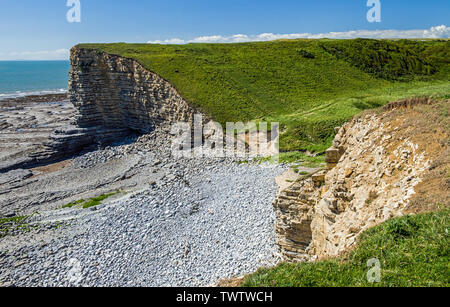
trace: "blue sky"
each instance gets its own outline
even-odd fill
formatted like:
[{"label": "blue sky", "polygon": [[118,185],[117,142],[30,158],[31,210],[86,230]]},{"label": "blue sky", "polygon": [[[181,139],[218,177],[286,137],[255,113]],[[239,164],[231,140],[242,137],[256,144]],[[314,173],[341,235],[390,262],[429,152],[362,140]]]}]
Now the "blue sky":
[{"label": "blue sky", "polygon": [[[67,50],[77,43],[86,42],[157,42],[224,41],[255,40],[277,38],[279,34],[298,34],[292,38],[321,34],[327,36],[334,36],[328,32],[343,32],[342,37],[366,36],[383,37],[387,35],[449,37],[450,30],[447,26],[431,29],[431,27],[450,25],[450,0],[380,0],[382,21],[378,23],[368,23],[366,16],[368,9],[366,0],[209,0],[81,0],[81,23],[69,23],[65,18],[69,9],[66,5],[67,0],[0,0],[0,59],[52,59],[67,58]],[[272,33],[272,36],[258,36],[263,33]],[[397,30],[394,32],[385,32],[385,30]],[[363,30],[379,32],[359,32]],[[234,37],[237,33],[244,36]],[[348,34],[353,30],[357,32]],[[408,30],[421,30],[415,32]]]}]

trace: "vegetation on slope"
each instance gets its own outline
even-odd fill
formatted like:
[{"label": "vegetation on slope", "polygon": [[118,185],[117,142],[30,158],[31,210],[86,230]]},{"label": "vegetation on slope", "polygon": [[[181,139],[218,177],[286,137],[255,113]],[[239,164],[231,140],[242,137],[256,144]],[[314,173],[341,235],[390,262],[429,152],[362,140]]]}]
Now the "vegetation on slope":
[{"label": "vegetation on slope", "polygon": [[[439,212],[409,216],[390,220],[379,226],[367,231],[360,237],[359,246],[346,257],[314,263],[289,264],[283,263],[274,268],[259,270],[255,273],[246,277],[242,286],[284,287],[335,286],[387,286],[391,287],[414,286],[437,286],[448,287],[450,283],[450,240],[448,231],[450,227],[450,209],[445,209]],[[367,266],[368,260],[374,258],[379,259],[381,267],[380,283],[370,283],[367,278],[367,273],[372,268]]]},{"label": "vegetation on slope", "polygon": [[323,49],[341,59],[366,72],[388,80],[400,80],[407,81],[412,80],[416,77],[430,76],[436,73],[439,69],[440,64],[450,64],[450,49],[447,42],[443,44],[425,43],[418,44],[414,41],[406,40],[397,41],[394,45],[390,41],[377,40],[359,39],[352,41],[342,41],[324,44],[320,45]]},{"label": "vegetation on slope", "polygon": [[404,40],[396,41],[360,40],[343,41],[337,40],[287,40],[255,43],[223,44],[154,45],[148,44],[83,44],[79,48],[90,48],[135,59],[148,69],[157,73],[172,83],[189,102],[221,123],[244,121],[269,121],[280,122],[281,134],[280,147],[282,151],[297,151],[304,150],[321,151],[328,148],[334,136],[334,129],[362,110],[380,106],[390,101],[414,96],[431,95],[445,96],[450,93],[449,63],[450,41],[423,41]]}]

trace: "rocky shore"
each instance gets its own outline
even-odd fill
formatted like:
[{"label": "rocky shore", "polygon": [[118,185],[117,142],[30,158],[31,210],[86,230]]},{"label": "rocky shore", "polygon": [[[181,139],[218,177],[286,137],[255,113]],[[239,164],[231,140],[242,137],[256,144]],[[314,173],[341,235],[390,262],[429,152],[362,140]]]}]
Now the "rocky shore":
[{"label": "rocky shore", "polygon": [[[91,147],[69,159],[30,169],[17,169],[0,174],[0,211],[3,216],[25,217],[21,227],[12,226],[0,240],[0,286],[205,286],[213,284],[221,279],[250,273],[262,266],[271,266],[279,261],[273,228],[275,217],[271,205],[278,189],[274,178],[286,170],[288,166],[263,164],[240,164],[230,159],[172,159],[168,127],[161,126],[147,135],[123,137],[111,146]],[[98,206],[85,209],[77,207],[61,208],[68,203],[101,195],[116,191],[120,193],[104,201]],[[59,108],[71,111],[64,114],[73,115],[66,100],[53,105],[53,112],[63,116]],[[35,110],[48,108],[40,102],[34,105]]]},{"label": "rocky shore", "polygon": [[70,104],[66,95],[63,94],[59,95],[28,96],[19,98],[0,100],[0,174],[27,164],[38,163],[39,156],[43,158],[49,154],[46,144],[51,143],[53,133],[57,130],[67,126],[73,125],[76,112],[75,108]]},{"label": "rocky shore", "polygon": [[[204,286],[213,284],[222,279],[253,272],[259,267],[273,265],[279,261],[273,228],[275,216],[271,204],[279,190],[274,178],[285,172],[288,166],[280,165],[239,163],[233,158],[174,158],[171,153],[170,125],[177,121],[191,122],[196,111],[184,100],[170,83],[130,59],[74,48],[72,52],[68,99],[64,96],[31,97],[0,101],[1,144],[0,173],[0,286]],[[93,207],[78,205],[100,199]]]},{"label": "rocky shore", "polygon": [[[71,209],[43,212],[29,222],[40,227],[18,237],[6,237],[0,242],[2,274],[0,278],[2,285],[32,286],[205,286],[213,284],[224,278],[250,273],[262,266],[270,266],[279,262],[273,229],[274,216],[270,203],[278,191],[272,177],[282,172],[283,168],[262,168],[258,166],[247,166],[224,162],[204,162],[177,167],[177,173],[186,169],[184,176],[170,175],[153,187],[134,193],[130,193],[109,203],[90,209]],[[72,273],[79,274],[79,278],[72,279]]]}]

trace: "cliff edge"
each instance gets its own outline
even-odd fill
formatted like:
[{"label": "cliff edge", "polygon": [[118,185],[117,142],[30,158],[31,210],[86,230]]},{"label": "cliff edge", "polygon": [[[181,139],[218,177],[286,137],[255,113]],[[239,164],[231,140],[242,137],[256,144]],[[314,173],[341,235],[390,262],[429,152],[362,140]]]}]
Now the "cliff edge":
[{"label": "cliff edge", "polygon": [[398,217],[405,214],[432,211],[438,207],[450,205],[449,119],[448,115],[449,101],[434,101],[430,99],[409,99],[388,104],[382,112],[370,111],[356,117],[339,129],[332,148],[327,151],[327,170],[317,173],[310,177],[299,180],[286,189],[280,192],[274,205],[277,216],[276,226],[277,242],[285,260],[297,262],[335,257],[354,247],[360,234],[364,231],[394,217]]}]

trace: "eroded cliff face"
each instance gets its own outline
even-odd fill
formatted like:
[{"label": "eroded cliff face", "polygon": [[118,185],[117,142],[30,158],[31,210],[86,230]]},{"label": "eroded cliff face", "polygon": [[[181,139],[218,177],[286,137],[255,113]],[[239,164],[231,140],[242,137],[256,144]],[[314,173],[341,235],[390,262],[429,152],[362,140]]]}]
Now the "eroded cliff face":
[{"label": "eroded cliff face", "polygon": [[[415,188],[422,182],[439,158],[443,171],[448,163],[448,150],[449,136],[444,124],[439,124],[439,109],[433,119],[430,114],[433,108],[448,107],[448,101],[434,104],[429,99],[414,100],[398,102],[388,105],[382,113],[371,112],[356,118],[340,128],[333,145],[327,153],[328,170],[315,174],[310,178],[296,182],[286,190],[281,192],[274,204],[277,215],[276,229],[278,245],[285,259],[291,261],[304,261],[334,257],[354,247],[360,234],[365,230],[381,223],[393,217],[401,216],[411,210],[413,198],[417,196]],[[443,203],[448,202],[448,180],[443,179],[439,192]],[[427,193],[435,193],[438,191],[428,191]]]},{"label": "eroded cliff face", "polygon": [[155,127],[161,124],[181,121],[186,122],[191,122],[195,111],[179,94],[171,84],[158,75],[146,69],[140,64],[134,60],[93,50],[74,47],[71,51],[71,65],[69,87],[69,99],[80,112],[76,122],[80,128],[99,127],[109,129],[129,129],[145,133],[150,131]]}]

